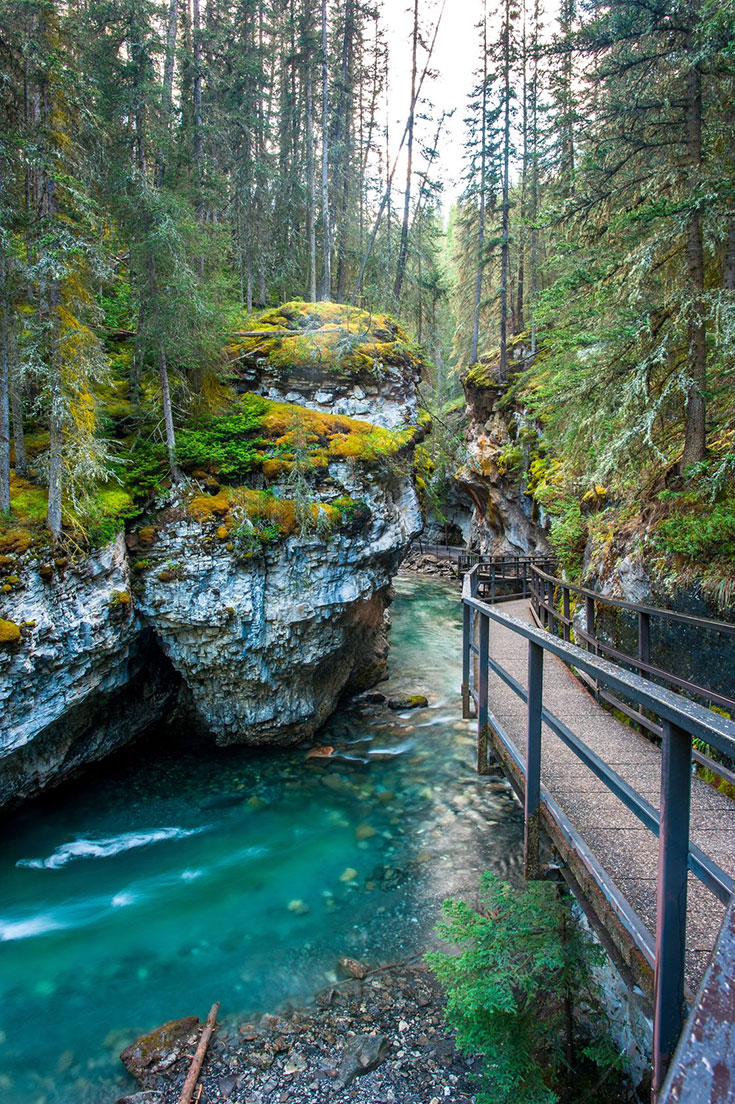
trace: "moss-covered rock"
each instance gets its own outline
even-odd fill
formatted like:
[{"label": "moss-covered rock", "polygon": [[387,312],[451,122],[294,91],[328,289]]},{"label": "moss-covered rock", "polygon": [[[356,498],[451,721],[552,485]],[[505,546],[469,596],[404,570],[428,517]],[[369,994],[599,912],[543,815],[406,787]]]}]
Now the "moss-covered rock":
[{"label": "moss-covered rock", "polygon": [[6,647],[10,647],[18,643],[21,638],[21,631],[19,626],[12,621],[0,618],[0,646]]}]

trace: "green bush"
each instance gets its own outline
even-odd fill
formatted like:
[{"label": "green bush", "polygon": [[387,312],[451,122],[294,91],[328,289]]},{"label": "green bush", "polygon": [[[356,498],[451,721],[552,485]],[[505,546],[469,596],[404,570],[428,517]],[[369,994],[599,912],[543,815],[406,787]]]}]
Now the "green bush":
[{"label": "green bush", "polygon": [[[481,1055],[483,1066],[478,1104],[552,1104],[561,1097],[566,1100],[602,1100],[601,1094],[590,1095],[590,1080],[599,1089],[601,1065],[609,1074],[619,1068],[621,1061],[602,1031],[593,1036],[589,1024],[605,1022],[591,974],[591,966],[604,962],[604,953],[571,918],[570,906],[551,882],[533,882],[519,891],[486,872],[481,881],[478,912],[462,901],[445,901],[438,935],[459,947],[459,954],[438,952],[427,955],[428,964],[447,989],[446,1018],[463,1053]],[[584,1026],[574,1016],[580,1006],[584,1007]]]},{"label": "green bush", "polygon": [[193,428],[180,430],[177,439],[178,460],[184,468],[204,467],[215,471],[225,478],[241,479],[260,463],[259,451],[264,445],[259,433],[267,403],[260,396],[249,394],[243,397],[237,412],[223,416],[206,418]]},{"label": "green bush", "polygon": [[581,512],[579,500],[573,499],[558,504],[562,512],[553,518],[549,540],[557,555],[560,564],[573,578],[580,574],[587,538],[587,524]]},{"label": "green bush", "polygon": [[664,550],[672,552],[691,560],[732,559],[735,563],[735,509],[732,503],[717,503],[706,509],[687,512],[681,511],[659,523],[654,536],[655,543]]}]

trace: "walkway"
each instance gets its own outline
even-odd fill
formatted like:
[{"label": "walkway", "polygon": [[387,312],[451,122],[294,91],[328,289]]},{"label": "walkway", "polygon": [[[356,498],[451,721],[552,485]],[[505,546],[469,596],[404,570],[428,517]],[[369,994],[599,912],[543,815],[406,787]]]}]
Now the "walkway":
[{"label": "walkway", "polygon": [[[656,928],[656,882],[659,841],[545,725],[542,737],[542,781],[651,932]],[[661,755],[656,746],[601,707],[561,661],[548,654],[544,666],[544,706],[573,729],[580,738],[658,810]],[[724,870],[735,877],[735,802],[699,779],[692,779],[691,839]],[[689,873],[689,902],[687,936],[687,982],[693,991],[699,983],[717,939],[726,908]],[[490,722],[496,717],[521,754],[525,753],[527,706],[492,672],[489,683]],[[527,641],[498,623],[490,623],[490,655],[527,688]],[[505,603],[503,612],[533,624],[527,601]]]}]

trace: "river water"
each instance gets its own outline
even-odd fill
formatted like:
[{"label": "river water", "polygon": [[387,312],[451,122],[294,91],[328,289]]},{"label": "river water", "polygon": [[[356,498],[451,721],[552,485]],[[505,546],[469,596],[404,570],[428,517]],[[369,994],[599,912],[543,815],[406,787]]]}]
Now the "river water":
[{"label": "river water", "polygon": [[109,1104],[132,1086],[117,1055],[136,1035],[168,1019],[205,1014],[216,999],[225,1020],[273,1009],[287,1001],[304,1001],[335,978],[340,954],[376,964],[415,954],[431,943],[441,901],[447,895],[471,896],[481,869],[514,879],[518,875],[522,820],[505,783],[475,776],[473,725],[460,719],[461,622],[456,588],[406,575],[396,579],[389,680],[381,689],[387,693],[424,693],[430,708],[401,713],[366,709],[338,711],[318,737],[336,750],[330,759],[306,758],[307,748],[263,752],[195,746],[171,726],[116,755],[4,823],[0,850],[0,1098],[6,1104]]}]

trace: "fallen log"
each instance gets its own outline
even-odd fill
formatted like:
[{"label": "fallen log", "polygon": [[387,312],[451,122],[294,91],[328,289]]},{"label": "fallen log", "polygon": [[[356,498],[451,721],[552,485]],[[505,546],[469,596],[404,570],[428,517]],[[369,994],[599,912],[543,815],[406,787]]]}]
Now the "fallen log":
[{"label": "fallen log", "polygon": [[179,1099],[179,1104],[192,1104],[192,1098],[201,1070],[208,1046],[216,1027],[216,1020],[221,1002],[216,1002],[211,1008],[204,1027]]}]

